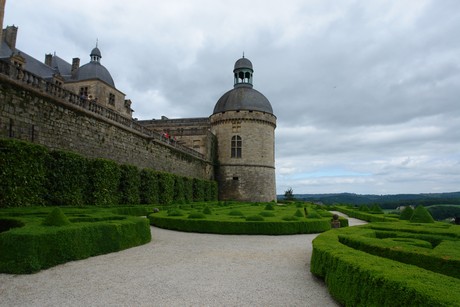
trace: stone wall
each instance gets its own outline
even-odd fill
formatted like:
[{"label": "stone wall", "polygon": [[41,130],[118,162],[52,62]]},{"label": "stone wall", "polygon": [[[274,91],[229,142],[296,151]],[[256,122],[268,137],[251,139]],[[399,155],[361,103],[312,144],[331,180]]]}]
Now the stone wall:
[{"label": "stone wall", "polygon": [[53,149],[73,151],[89,158],[104,158],[113,160],[119,163],[131,164],[141,168],[149,168],[185,176],[203,179],[212,179],[214,173],[211,159],[173,142],[162,140],[161,136],[139,125],[132,121],[95,104],[80,100],[78,96],[59,88],[13,66],[0,62],[0,138],[12,137],[41,144]]}]

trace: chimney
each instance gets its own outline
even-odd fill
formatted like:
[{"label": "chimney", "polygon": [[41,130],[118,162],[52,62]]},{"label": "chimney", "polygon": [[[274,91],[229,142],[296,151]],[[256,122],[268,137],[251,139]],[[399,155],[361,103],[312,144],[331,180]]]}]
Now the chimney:
[{"label": "chimney", "polygon": [[0,44],[2,43],[3,39],[3,23],[4,15],[5,1],[7,0],[0,0]]},{"label": "chimney", "polygon": [[78,70],[80,63],[80,59],[78,58],[73,58],[72,61],[71,73],[72,75]]},{"label": "chimney", "polygon": [[45,57],[45,63],[46,65],[51,67],[52,65],[52,54],[46,54]]},{"label": "chimney", "polygon": [[18,27],[12,26],[7,26],[3,34],[5,41],[7,44],[11,49],[15,49],[16,43],[16,39],[17,37]]}]

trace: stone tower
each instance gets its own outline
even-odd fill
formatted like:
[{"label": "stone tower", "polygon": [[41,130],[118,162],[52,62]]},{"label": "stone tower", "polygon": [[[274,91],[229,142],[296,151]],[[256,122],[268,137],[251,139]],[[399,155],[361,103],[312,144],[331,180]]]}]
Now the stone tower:
[{"label": "stone tower", "polygon": [[211,131],[216,135],[218,144],[218,156],[217,179],[219,183],[219,200],[233,200],[259,202],[266,202],[276,200],[274,145],[274,131],[276,127],[276,118],[269,100],[262,94],[253,88],[253,65],[245,56],[236,61],[234,68],[234,88],[223,95],[216,104],[213,113],[210,117]]}]

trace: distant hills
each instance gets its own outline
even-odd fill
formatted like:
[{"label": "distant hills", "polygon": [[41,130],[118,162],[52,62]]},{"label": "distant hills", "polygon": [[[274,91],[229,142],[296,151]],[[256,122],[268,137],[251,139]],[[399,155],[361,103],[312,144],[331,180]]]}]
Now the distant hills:
[{"label": "distant hills", "polygon": [[[320,202],[324,204],[340,204],[363,205],[377,204],[386,209],[392,209],[402,205],[422,205],[426,206],[442,204],[456,204],[460,205],[460,192],[453,192],[449,193],[437,193],[415,194],[376,195],[364,195],[349,193],[321,194],[294,194],[295,199],[302,201]],[[278,195],[278,200],[283,200],[285,195]]]}]

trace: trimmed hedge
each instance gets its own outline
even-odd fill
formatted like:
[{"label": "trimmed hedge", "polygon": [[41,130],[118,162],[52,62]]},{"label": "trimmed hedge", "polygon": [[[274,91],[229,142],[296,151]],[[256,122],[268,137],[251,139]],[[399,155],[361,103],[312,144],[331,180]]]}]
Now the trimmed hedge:
[{"label": "trimmed hedge", "polygon": [[86,205],[111,206],[121,204],[161,204],[168,205],[175,201],[180,203],[205,200],[212,201],[217,200],[217,181],[188,178],[172,174],[162,173],[147,169],[140,171],[137,167],[128,165],[119,165],[113,161],[102,159],[88,159],[73,153],[62,151],[50,151],[46,147],[12,139],[0,139],[0,208],[13,207],[40,206],[79,206]]},{"label": "trimmed hedge", "polygon": [[350,209],[343,206],[337,206],[333,207],[337,210],[351,217],[367,221],[368,222],[381,222],[396,221],[399,219],[392,217],[387,216],[383,214],[380,214],[370,213],[367,211],[358,211],[363,209],[360,209],[362,208],[366,208],[369,210],[366,205],[359,207],[361,208],[359,209]]},{"label": "trimmed hedge", "polygon": [[143,204],[159,204],[159,189],[157,172],[149,169],[143,169],[140,174],[141,179],[140,192],[140,202]]},{"label": "trimmed hedge", "polygon": [[[459,280],[455,278],[389,259],[384,257],[377,256],[339,243],[344,238],[359,234],[370,239],[373,235],[373,231],[370,225],[339,229],[320,234],[313,242],[313,251],[311,261],[311,271],[314,275],[324,278],[330,293],[337,301],[346,306],[457,306],[460,300],[460,295],[458,291]],[[392,223],[391,229],[397,230],[399,223]]]},{"label": "trimmed hedge", "polygon": [[88,176],[87,171],[88,161],[86,158],[70,152],[60,151],[50,151],[46,158],[46,172],[47,176],[46,185],[47,193],[45,199],[47,200],[47,204],[53,206],[82,206],[86,203],[86,198],[85,194],[88,189]]},{"label": "trimmed hedge", "polygon": [[140,203],[140,173],[137,167],[130,165],[120,165],[120,180],[119,184],[120,198],[119,203],[122,204],[131,204],[131,205]]},{"label": "trimmed hedge", "polygon": [[[248,221],[228,221],[202,220],[184,219],[162,216],[156,214],[152,214],[148,216],[151,224],[157,227],[188,232],[227,234],[279,235],[300,234],[314,233],[323,232],[331,228],[329,220],[293,221],[286,222]],[[248,219],[251,220],[253,216]]]},{"label": "trimmed hedge", "polygon": [[14,229],[0,233],[0,272],[18,274],[31,273],[63,263],[74,260],[82,259],[93,256],[117,251],[146,243],[151,240],[150,226],[147,219],[126,216],[121,218],[117,217],[100,222],[92,222],[73,223],[67,226],[55,227],[32,225]]},{"label": "trimmed hedge", "polygon": [[46,171],[45,162],[48,152],[45,147],[16,140],[10,139],[0,139],[0,207],[23,206],[41,205],[45,204],[44,197],[46,193],[44,183],[46,180]]},{"label": "trimmed hedge", "polygon": [[112,161],[103,159],[96,159],[89,162],[88,175],[90,180],[88,198],[88,203],[92,205],[109,206],[113,206],[119,204],[119,184],[121,175],[121,171],[119,165]]}]

